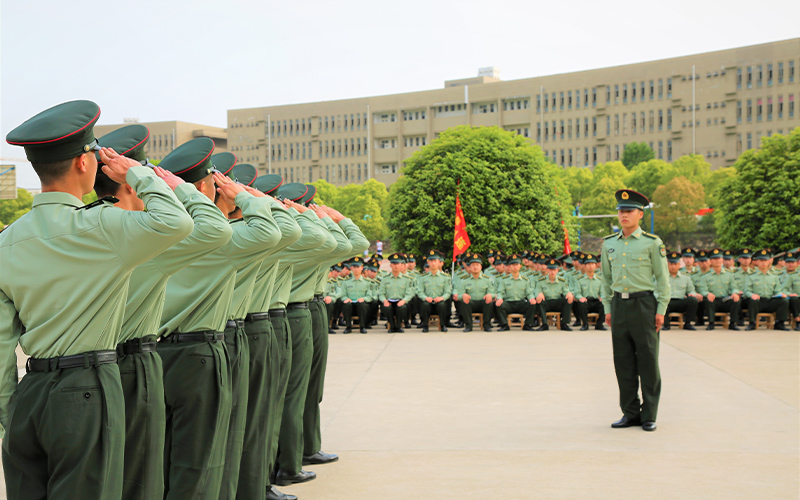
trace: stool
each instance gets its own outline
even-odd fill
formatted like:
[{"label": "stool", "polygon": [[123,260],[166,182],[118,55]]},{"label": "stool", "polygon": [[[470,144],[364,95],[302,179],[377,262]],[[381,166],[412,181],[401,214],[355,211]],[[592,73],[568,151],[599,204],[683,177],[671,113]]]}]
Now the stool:
[{"label": "stool", "polygon": [[437,326],[439,331],[442,331],[442,327],[440,319],[438,315],[431,315],[429,318],[429,327],[433,325]]},{"label": "stool", "polygon": [[716,312],[715,315],[715,327],[720,322],[717,320],[721,318],[722,323],[722,327],[725,329],[729,329],[730,319],[730,314],[728,313],[720,312]]},{"label": "stool", "polygon": [[675,323],[674,318],[678,317],[678,321],[677,326],[682,327],[684,324],[684,315],[685,314],[681,313],[674,312],[669,314],[669,315],[670,326],[675,325]]},{"label": "stool", "polygon": [[600,319],[598,313],[588,313],[588,318],[590,327],[591,326],[595,326]]},{"label": "stool", "polygon": [[775,313],[758,313],[756,319],[756,327],[763,324],[769,329],[774,329],[775,317]]},{"label": "stool", "polygon": [[523,321],[524,315],[522,314],[516,313],[512,313],[507,316],[509,326],[517,326],[522,327],[523,325]]},{"label": "stool", "polygon": [[547,324],[555,327],[560,328],[561,322],[561,312],[546,312]]},{"label": "stool", "polygon": [[[473,324],[478,320],[481,329],[484,329],[484,323],[483,314],[481,313],[472,313],[471,317],[472,315]],[[473,329],[474,329],[474,325],[473,325]]]}]

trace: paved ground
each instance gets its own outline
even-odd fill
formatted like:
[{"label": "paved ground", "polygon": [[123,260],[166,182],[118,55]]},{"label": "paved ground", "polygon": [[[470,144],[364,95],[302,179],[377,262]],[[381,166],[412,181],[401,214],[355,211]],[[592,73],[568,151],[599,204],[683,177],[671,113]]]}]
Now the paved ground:
[{"label": "paved ground", "polygon": [[323,449],[341,455],[338,463],[308,468],[320,474],[314,482],[282,488],[305,499],[566,499],[797,499],[800,495],[800,335],[796,332],[669,331],[662,334],[661,360],[663,391],[657,431],[649,434],[638,428],[613,430],[608,425],[620,416],[608,332],[586,332],[420,333],[419,329],[390,335],[381,329],[371,334],[332,335],[323,414]]}]

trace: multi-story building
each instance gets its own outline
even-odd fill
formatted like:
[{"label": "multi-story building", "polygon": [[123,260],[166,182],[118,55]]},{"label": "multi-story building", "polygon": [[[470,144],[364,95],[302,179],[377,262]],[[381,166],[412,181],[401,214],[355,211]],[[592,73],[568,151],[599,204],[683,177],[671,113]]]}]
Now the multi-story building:
[{"label": "multi-story building", "polygon": [[[215,142],[215,153],[228,151],[227,129],[179,121],[167,121],[165,122],[140,123],[147,126],[150,131],[150,137],[146,149],[149,160],[161,160],[171,151],[182,144],[198,137],[209,137]],[[98,125],[94,127],[95,136],[99,138],[112,131],[133,123],[139,123],[133,119],[123,124],[107,125]]]},{"label": "multi-story building", "polygon": [[391,185],[398,177],[404,161],[446,129],[457,125],[496,126],[521,134],[540,147],[554,163],[564,166],[592,167],[601,162],[620,160],[625,143],[647,142],[661,160],[671,161],[685,154],[702,154],[714,168],[731,165],[744,150],[758,147],[760,138],[775,133],[785,133],[800,125],[797,102],[800,98],[800,38],[777,42],[630,65],[502,82],[492,68],[481,69],[478,77],[445,82],[443,89],[401,94],[312,103],[228,110],[229,149],[243,161],[256,165],[260,172],[278,172],[291,181],[310,182],[321,178],[338,185],[363,182],[371,177]]}]

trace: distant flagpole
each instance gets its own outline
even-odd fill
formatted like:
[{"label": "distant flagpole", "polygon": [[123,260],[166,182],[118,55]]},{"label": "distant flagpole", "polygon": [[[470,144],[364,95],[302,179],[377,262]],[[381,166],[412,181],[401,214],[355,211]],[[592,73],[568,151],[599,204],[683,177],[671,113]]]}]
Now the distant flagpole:
[{"label": "distant flagpole", "polygon": [[[571,252],[571,248],[568,236],[568,230],[565,224],[564,218],[562,216],[561,222],[564,233],[563,254],[568,256]],[[558,192],[557,187],[554,186],[555,193],[558,200]]]}]

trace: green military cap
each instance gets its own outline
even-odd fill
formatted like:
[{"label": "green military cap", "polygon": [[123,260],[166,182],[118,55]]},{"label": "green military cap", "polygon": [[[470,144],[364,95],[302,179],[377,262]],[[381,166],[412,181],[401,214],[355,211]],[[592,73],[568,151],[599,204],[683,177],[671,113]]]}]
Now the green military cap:
[{"label": "green military cap", "polygon": [[300,199],[299,203],[307,205],[311,202],[316,194],[316,187],[310,184],[307,185],[307,191],[305,195]]},{"label": "green military cap", "polygon": [[669,252],[667,255],[667,261],[671,263],[676,263],[681,261],[682,256],[680,252],[678,252],[672,251],[674,252]]},{"label": "green military cap", "polygon": [[439,260],[443,261],[444,259],[444,255],[443,253],[438,251],[439,250],[430,250],[426,256],[427,260]]},{"label": "green military cap", "polygon": [[482,258],[480,254],[474,253],[470,253],[472,254],[467,254],[464,260],[467,265],[471,264],[476,262],[482,264]]},{"label": "green military cap", "polygon": [[637,209],[642,210],[650,204],[650,201],[642,194],[632,190],[626,189],[623,189],[616,191],[615,196],[617,203],[616,210],[633,209]]},{"label": "green military cap", "polygon": [[406,258],[406,262],[416,262],[416,258],[415,258],[414,254],[408,254],[404,257]]},{"label": "green military cap", "polygon": [[380,261],[382,260],[382,256],[380,254],[376,253],[375,253],[369,258],[372,260],[376,261]]},{"label": "green military cap", "polygon": [[295,202],[300,203],[300,200],[304,197],[308,190],[307,186],[301,183],[290,183],[284,185],[279,188],[278,192],[278,196]]},{"label": "green military cap", "polygon": [[228,152],[223,152],[216,154],[211,157],[211,162],[216,169],[221,173],[225,175],[228,175],[237,163],[238,159],[235,154]]},{"label": "green military cap", "polygon": [[698,251],[690,247],[687,247],[682,250],[682,256],[685,257],[695,257]]},{"label": "green military cap", "polygon": [[506,264],[510,265],[511,264],[521,264],[522,257],[518,254],[512,254],[508,256],[506,260]]},{"label": "green military cap", "polygon": [[[153,166],[147,159],[145,151],[145,146],[149,140],[150,132],[146,126],[139,124],[132,124],[113,131],[98,139],[104,146],[112,149],[119,154],[135,160],[146,166]],[[99,166],[103,164],[99,156],[99,152],[95,153]]]},{"label": "green military cap", "polygon": [[339,271],[341,271],[342,267],[340,264],[335,264],[330,268],[338,272]]},{"label": "green military cap", "polygon": [[266,194],[272,193],[281,186],[283,180],[282,176],[275,174],[265,174],[267,175],[258,176],[251,185],[253,187]]},{"label": "green military cap", "polygon": [[584,264],[591,263],[597,263],[598,261],[598,257],[592,254],[584,254],[583,262]]},{"label": "green military cap", "polygon": [[214,149],[214,143],[210,138],[201,137],[192,140],[180,146],[171,152],[160,162],[159,166],[169,171],[183,179],[185,181],[191,183],[202,180],[213,172],[213,166],[210,159]]},{"label": "green military cap", "polygon": [[507,257],[504,255],[496,255],[494,263],[494,265],[506,265],[507,263]]},{"label": "green military cap", "polygon": [[340,265],[344,268],[350,268],[350,261],[349,259],[340,263]]},{"label": "green military cap", "polygon": [[551,259],[547,259],[545,263],[547,269],[556,269],[560,267],[560,262],[556,259]]},{"label": "green military cap", "polygon": [[231,169],[227,175],[235,181],[246,186],[251,186],[257,177],[257,168],[250,164],[238,164]]},{"label": "green military cap", "polygon": [[395,264],[404,263],[405,261],[401,254],[397,253],[395,253],[391,255],[390,254],[389,259],[390,263]]},{"label": "green military cap", "polygon": [[570,266],[573,262],[573,260],[570,253],[566,255],[562,255],[558,260],[563,263],[570,264]]},{"label": "green military cap", "polygon": [[701,250],[697,252],[697,256],[696,259],[698,262],[704,262],[709,260],[709,254],[706,250]]},{"label": "green military cap", "polygon": [[364,268],[370,270],[377,271],[379,266],[378,265],[376,262],[370,260],[366,262]]},{"label": "green military cap", "polygon": [[723,250],[719,248],[715,248],[709,251],[708,250],[708,254],[709,258],[723,258],[724,254]]},{"label": "green military cap", "polygon": [[748,248],[743,248],[739,253],[739,257],[742,258],[751,258],[753,255],[752,250]]},{"label": "green military cap", "polygon": [[89,152],[98,151],[100,147],[94,135],[93,128],[100,115],[100,107],[93,102],[84,100],[77,100],[60,104],[39,113],[25,121],[7,134],[6,140],[10,144],[24,147],[27,158],[31,163],[50,163],[73,158]]},{"label": "green military cap", "polygon": [[350,259],[350,265],[353,266],[363,266],[364,264],[364,259],[360,257],[357,256]]},{"label": "green military cap", "polygon": [[763,250],[759,250],[754,254],[753,258],[756,260],[768,260],[772,257],[772,253],[767,249],[761,249]]},{"label": "green military cap", "polygon": [[734,259],[734,255],[732,251],[730,250],[724,250],[723,253],[723,259],[728,260],[732,260]]},{"label": "green military cap", "polygon": [[796,262],[797,260],[797,253],[795,252],[790,251],[785,253],[785,261],[788,262]]},{"label": "green military cap", "polygon": [[491,258],[496,256],[496,254],[495,250],[489,250],[486,255],[487,258]]}]

